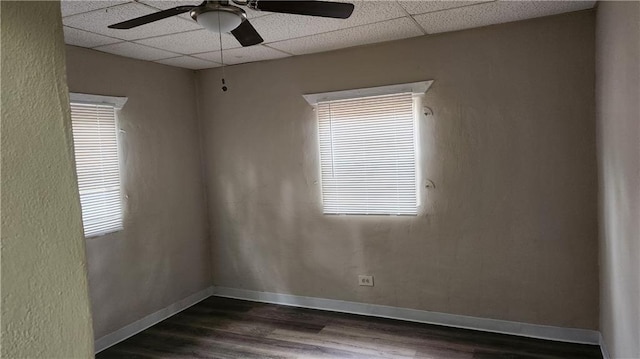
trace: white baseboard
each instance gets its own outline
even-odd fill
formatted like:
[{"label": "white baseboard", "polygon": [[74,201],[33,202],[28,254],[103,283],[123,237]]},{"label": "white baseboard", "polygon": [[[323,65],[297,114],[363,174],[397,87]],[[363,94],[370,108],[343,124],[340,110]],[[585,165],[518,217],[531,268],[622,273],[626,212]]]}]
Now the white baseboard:
[{"label": "white baseboard", "polygon": [[387,306],[345,301],[256,291],[213,286],[213,296],[226,297],[291,306],[380,317],[461,328],[550,340],[577,343],[599,345],[601,341],[600,332],[593,330],[549,326],[475,317]]},{"label": "white baseboard", "polygon": [[467,316],[387,306],[329,299],[248,290],[214,286],[205,289],[100,338],[95,341],[95,353],[102,351],[154,325],[163,320],[184,310],[213,295],[215,296],[232,298],[283,305],[379,317],[468,329],[558,341],[599,345],[604,359],[610,359],[604,340],[598,331],[572,328],[557,327]]},{"label": "white baseboard", "polygon": [[122,341],[156,324],[161,321],[182,311],[211,296],[214,288],[210,287],[191,295],[181,300],[166,307],[128,325],[94,341],[94,351],[97,353]]},{"label": "white baseboard", "polygon": [[607,349],[606,344],[604,340],[604,338],[601,333],[599,336],[599,343],[603,359],[611,359],[611,357]]}]

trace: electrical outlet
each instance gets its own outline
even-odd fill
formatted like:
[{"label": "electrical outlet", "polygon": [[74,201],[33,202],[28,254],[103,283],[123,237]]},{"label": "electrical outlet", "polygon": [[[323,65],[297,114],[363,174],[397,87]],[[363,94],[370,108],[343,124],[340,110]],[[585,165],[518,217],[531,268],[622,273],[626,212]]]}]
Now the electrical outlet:
[{"label": "electrical outlet", "polygon": [[358,278],[358,282],[360,286],[374,286],[374,283],[373,276],[363,275],[359,275]]}]

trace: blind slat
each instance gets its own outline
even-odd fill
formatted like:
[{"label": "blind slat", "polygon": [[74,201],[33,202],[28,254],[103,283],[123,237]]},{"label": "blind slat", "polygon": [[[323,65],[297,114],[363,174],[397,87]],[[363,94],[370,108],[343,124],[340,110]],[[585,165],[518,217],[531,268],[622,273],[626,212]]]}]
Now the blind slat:
[{"label": "blind slat", "polygon": [[408,93],[355,99],[323,102],[318,103],[317,112],[319,128],[323,204],[324,214],[376,214],[417,215],[416,154],[415,138],[416,134],[412,95]]},{"label": "blind slat", "polygon": [[86,237],[107,233],[122,229],[122,211],[120,177],[117,141],[117,131],[114,108],[112,106],[81,103],[71,103],[72,126],[78,183],[82,212],[84,232]]}]

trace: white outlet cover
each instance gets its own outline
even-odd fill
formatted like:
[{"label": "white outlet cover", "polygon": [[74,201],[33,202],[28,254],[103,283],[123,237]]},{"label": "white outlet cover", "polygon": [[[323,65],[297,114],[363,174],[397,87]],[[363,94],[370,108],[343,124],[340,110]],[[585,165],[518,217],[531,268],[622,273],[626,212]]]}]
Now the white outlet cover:
[{"label": "white outlet cover", "polygon": [[374,286],[374,283],[373,276],[363,275],[359,275],[358,278],[358,282],[360,286]]}]

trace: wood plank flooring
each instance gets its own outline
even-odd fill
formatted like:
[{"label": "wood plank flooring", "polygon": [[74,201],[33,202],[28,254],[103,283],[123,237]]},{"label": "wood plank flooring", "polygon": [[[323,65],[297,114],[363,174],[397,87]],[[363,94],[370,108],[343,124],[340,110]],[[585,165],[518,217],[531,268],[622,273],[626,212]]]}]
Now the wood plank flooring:
[{"label": "wood plank flooring", "polygon": [[194,306],[98,354],[96,359],[124,358],[340,358],[485,359],[491,358],[508,359],[537,359],[572,358],[579,359],[602,358],[598,346],[564,343],[394,320],[275,305],[215,297],[211,297]]}]

